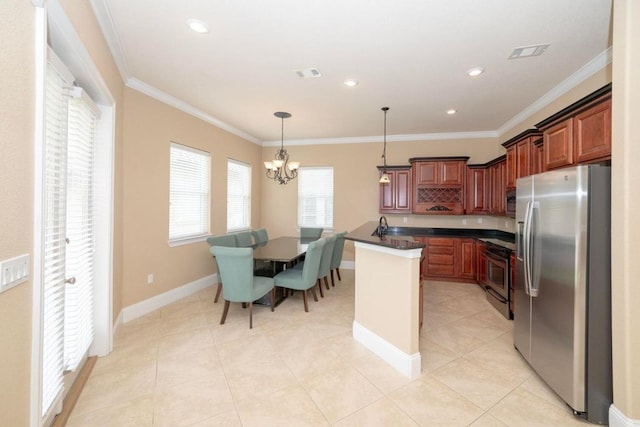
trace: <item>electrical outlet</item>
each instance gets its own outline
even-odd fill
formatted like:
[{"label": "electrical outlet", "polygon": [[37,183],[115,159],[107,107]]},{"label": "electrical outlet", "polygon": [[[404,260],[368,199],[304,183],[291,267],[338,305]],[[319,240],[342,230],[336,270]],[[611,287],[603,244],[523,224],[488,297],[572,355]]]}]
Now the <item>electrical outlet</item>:
[{"label": "electrical outlet", "polygon": [[478,224],[482,224],[483,222],[483,218],[478,218],[477,221]]},{"label": "electrical outlet", "polygon": [[408,218],[406,217],[407,216],[403,217],[403,222],[405,225],[408,221]]},{"label": "electrical outlet", "polygon": [[463,225],[467,225],[467,219],[463,219],[462,222]]},{"label": "electrical outlet", "polygon": [[154,275],[152,274],[148,274],[147,277],[147,284],[152,284],[154,281]]}]

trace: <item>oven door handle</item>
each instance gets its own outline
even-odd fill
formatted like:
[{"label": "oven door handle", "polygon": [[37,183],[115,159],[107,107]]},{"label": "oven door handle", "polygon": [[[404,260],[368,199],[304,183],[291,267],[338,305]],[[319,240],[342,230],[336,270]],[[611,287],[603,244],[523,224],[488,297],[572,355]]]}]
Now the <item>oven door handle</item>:
[{"label": "oven door handle", "polygon": [[495,298],[502,303],[507,303],[507,299],[506,299],[500,294],[492,288],[488,286],[485,289],[491,296]]},{"label": "oven door handle", "polygon": [[502,257],[493,253],[489,251],[486,251],[486,254],[487,258],[491,258],[491,259],[501,263],[504,264],[505,269],[506,267],[507,259],[504,257]]}]

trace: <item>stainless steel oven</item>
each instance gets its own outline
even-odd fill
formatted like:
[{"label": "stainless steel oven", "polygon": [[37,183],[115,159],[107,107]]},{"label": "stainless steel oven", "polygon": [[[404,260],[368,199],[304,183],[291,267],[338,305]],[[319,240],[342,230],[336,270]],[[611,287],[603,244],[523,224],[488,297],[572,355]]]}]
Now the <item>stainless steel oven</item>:
[{"label": "stainless steel oven", "polygon": [[487,242],[486,252],[487,266],[487,280],[485,288],[487,293],[487,299],[502,315],[508,319],[512,318],[509,301],[510,297],[510,250],[506,248]]}]

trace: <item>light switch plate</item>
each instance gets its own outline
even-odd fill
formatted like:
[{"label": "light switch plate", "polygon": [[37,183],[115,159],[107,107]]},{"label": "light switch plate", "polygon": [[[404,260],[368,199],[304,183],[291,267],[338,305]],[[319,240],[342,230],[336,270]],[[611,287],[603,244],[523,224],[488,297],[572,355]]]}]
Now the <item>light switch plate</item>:
[{"label": "light switch plate", "polygon": [[3,260],[0,264],[0,292],[3,292],[15,286],[28,280],[30,269],[30,257],[28,253],[11,259]]}]

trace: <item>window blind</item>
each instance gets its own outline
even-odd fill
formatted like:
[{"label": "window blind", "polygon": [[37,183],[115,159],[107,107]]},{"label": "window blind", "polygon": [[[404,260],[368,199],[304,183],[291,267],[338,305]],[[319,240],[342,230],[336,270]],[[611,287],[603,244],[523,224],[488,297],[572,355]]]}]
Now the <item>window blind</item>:
[{"label": "window blind", "polygon": [[74,87],[73,96],[69,101],[68,120],[67,165],[67,234],[66,277],[75,277],[75,283],[65,286],[64,358],[66,370],[74,370],[78,367],[94,338],[93,317],[94,254],[95,250],[94,229],[94,197],[93,184],[95,127],[98,110],[82,89]]},{"label": "window blind", "polygon": [[209,153],[171,142],[170,151],[170,194],[169,239],[171,241],[201,237],[209,234],[210,166],[210,160]]},{"label": "window blind", "polygon": [[298,182],[298,226],[303,227],[322,227],[326,229],[333,228],[333,167],[305,167],[299,169]]},{"label": "window blind", "polygon": [[46,78],[45,101],[44,181],[43,208],[43,314],[42,337],[42,417],[46,415],[61,396],[63,385],[64,326],[65,267],[66,249],[66,153],[68,98],[68,88],[73,81],[66,69],[56,62],[57,57],[49,55]]},{"label": "window blind", "polygon": [[232,231],[242,229],[246,229],[251,227],[251,166],[234,160],[228,160],[227,177],[227,230]]}]

